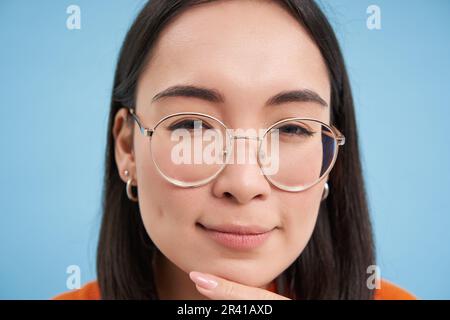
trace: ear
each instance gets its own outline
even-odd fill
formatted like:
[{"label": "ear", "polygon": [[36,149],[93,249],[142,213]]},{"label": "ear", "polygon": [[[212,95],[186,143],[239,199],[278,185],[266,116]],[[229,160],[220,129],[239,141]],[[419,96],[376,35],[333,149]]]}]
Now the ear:
[{"label": "ear", "polygon": [[[129,113],[127,108],[121,108],[115,115],[112,131],[114,139],[114,147],[116,164],[118,168],[121,179],[125,182],[131,177],[133,180],[133,185],[137,183],[136,178],[136,173],[135,156],[133,144],[133,124],[130,120]],[[129,171],[129,177],[125,177],[125,170]]]}]

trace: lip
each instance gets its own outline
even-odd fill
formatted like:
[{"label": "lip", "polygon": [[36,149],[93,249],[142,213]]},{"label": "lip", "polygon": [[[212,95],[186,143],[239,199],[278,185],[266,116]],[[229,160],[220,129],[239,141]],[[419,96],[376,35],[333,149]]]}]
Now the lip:
[{"label": "lip", "polygon": [[208,226],[198,223],[196,225],[212,239],[218,243],[229,248],[243,250],[247,250],[254,249],[264,244],[270,236],[275,228],[265,228],[260,226],[252,225],[247,226],[227,224],[228,225]]}]

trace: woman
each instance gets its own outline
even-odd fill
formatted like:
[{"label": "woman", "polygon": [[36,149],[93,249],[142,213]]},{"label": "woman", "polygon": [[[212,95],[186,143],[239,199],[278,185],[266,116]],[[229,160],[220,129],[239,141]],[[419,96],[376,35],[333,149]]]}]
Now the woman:
[{"label": "woman", "polygon": [[[360,162],[354,109],[349,81],[337,40],[325,16],[312,0],[270,1],[174,1],[152,0],[143,8],[127,35],[121,50],[116,71],[109,119],[103,201],[103,215],[97,257],[97,280],[77,291],[59,295],[60,299],[408,299],[411,294],[384,280],[371,286],[369,269],[375,265],[374,246]],[[237,154],[243,154],[246,161],[236,162]]]}]

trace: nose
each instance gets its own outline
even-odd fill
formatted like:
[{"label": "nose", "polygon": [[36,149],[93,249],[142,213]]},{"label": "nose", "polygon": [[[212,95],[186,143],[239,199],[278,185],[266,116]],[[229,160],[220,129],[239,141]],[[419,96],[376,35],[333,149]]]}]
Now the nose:
[{"label": "nose", "polygon": [[[270,183],[266,179],[256,161],[252,162],[247,160],[256,155],[257,149],[257,143],[248,143],[254,147],[246,148],[245,152],[251,152],[252,154],[245,157],[246,161],[243,163],[238,161],[235,153],[230,164],[229,162],[224,169],[213,182],[212,191],[215,197],[222,198],[227,198],[240,204],[245,204],[255,199],[264,200],[270,195],[271,189]],[[241,149],[238,150],[242,153]]]}]

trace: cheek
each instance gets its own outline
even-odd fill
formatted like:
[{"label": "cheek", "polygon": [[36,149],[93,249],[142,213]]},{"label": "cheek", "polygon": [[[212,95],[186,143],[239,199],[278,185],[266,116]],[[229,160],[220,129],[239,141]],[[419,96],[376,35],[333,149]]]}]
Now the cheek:
[{"label": "cheek", "polygon": [[280,195],[280,206],[282,207],[283,217],[283,236],[284,246],[293,254],[298,256],[307,244],[313,232],[319,211],[324,182],[323,181],[313,187],[303,192],[295,193],[284,193]]},{"label": "cheek", "polygon": [[200,188],[185,189],[174,186],[165,180],[158,172],[151,158],[150,151],[147,145],[139,145],[139,149],[136,153],[136,164],[138,187],[139,206],[142,219],[147,232],[154,243],[164,252],[165,247],[184,245],[182,239],[191,232],[199,215],[200,209],[198,206],[203,202],[200,200],[205,198],[204,189]]}]

